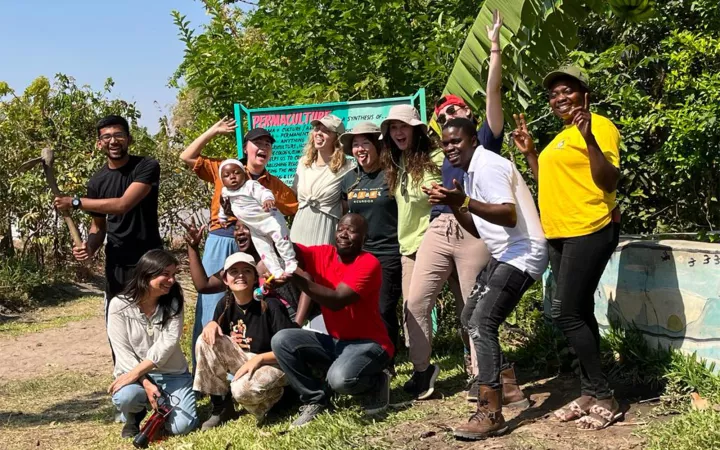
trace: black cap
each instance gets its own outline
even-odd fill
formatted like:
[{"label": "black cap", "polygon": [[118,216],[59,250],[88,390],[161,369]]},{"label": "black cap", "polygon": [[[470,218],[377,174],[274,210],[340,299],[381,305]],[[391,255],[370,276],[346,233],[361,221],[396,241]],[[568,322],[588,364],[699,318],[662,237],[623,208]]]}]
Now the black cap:
[{"label": "black cap", "polygon": [[243,139],[243,143],[246,143],[262,137],[268,137],[271,143],[275,144],[275,140],[268,130],[261,128],[253,128],[246,133]]}]

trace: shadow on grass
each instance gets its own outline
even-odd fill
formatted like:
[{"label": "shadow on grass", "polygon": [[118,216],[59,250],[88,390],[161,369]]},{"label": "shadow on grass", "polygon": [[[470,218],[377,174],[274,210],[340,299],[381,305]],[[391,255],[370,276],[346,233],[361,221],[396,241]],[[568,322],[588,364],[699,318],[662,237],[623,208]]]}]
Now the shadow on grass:
[{"label": "shadow on grass", "polygon": [[71,399],[56,403],[39,412],[7,411],[0,411],[0,421],[4,426],[17,428],[30,427],[60,423],[101,421],[107,424],[113,422],[116,410],[108,394],[103,391],[96,391]]},{"label": "shadow on grass", "polygon": [[10,323],[28,318],[22,313],[27,312],[39,307],[47,307],[60,306],[66,303],[86,297],[95,297],[104,295],[104,279],[100,277],[93,275],[90,280],[82,283],[77,283],[59,282],[47,285],[41,285],[33,288],[28,292],[28,296],[33,300],[26,302],[17,303],[11,298],[6,298],[0,297],[0,324]]}]

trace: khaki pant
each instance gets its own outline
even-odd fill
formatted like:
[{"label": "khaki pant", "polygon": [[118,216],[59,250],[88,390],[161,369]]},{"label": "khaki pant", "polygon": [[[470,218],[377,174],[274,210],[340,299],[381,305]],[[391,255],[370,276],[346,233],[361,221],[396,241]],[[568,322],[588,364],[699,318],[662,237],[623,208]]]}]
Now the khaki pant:
[{"label": "khaki pant", "polygon": [[235,374],[245,362],[256,355],[243,350],[227,336],[218,336],[213,346],[206,343],[202,337],[197,340],[196,347],[197,362],[193,390],[211,395],[224,395],[231,391],[234,400],[258,418],[264,416],[282,397],[287,382],[285,374],[277,366],[265,365],[256,370],[251,377],[247,374],[230,383],[228,379],[228,373]]},{"label": "khaki pant", "polygon": [[[433,220],[416,254],[402,259],[403,267],[403,286],[405,330],[410,357],[415,371],[424,371],[429,367],[432,348],[432,325],[431,314],[445,281],[449,281],[450,287],[456,301],[456,310],[459,318],[478,275],[490,259],[490,255],[483,241],[474,237],[461,227],[452,214],[444,213]],[[474,346],[470,344],[473,374],[477,374],[477,363]]]}]

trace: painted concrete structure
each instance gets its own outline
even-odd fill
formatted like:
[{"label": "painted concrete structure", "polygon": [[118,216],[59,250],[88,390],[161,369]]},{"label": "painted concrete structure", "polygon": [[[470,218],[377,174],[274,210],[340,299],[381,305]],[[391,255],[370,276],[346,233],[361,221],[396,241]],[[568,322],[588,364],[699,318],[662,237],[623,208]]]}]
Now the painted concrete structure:
[{"label": "painted concrete structure", "polygon": [[[716,364],[720,368],[720,245],[690,241],[668,240],[654,241],[623,239],[610,260],[595,294],[595,314],[602,333],[608,329],[611,321],[623,324],[634,324],[646,337],[651,346],[673,347],[687,353],[696,352],[698,356]],[[549,311],[549,302],[552,297],[553,287],[548,271],[544,276],[545,311]]]}]

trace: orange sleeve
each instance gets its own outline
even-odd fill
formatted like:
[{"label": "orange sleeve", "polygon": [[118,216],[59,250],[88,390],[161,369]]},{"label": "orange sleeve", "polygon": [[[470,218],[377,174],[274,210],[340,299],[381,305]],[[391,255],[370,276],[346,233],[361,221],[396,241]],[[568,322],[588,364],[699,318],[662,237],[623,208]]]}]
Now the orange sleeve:
[{"label": "orange sleeve", "polygon": [[289,187],[278,178],[268,173],[268,184],[267,188],[270,189],[275,197],[276,206],[281,213],[286,216],[293,216],[297,213],[298,207],[298,201],[296,196],[290,187]]},{"label": "orange sleeve", "polygon": [[192,169],[200,179],[208,183],[212,183],[214,184],[219,176],[219,166],[222,160],[206,158],[202,156],[198,156],[195,164]]}]

